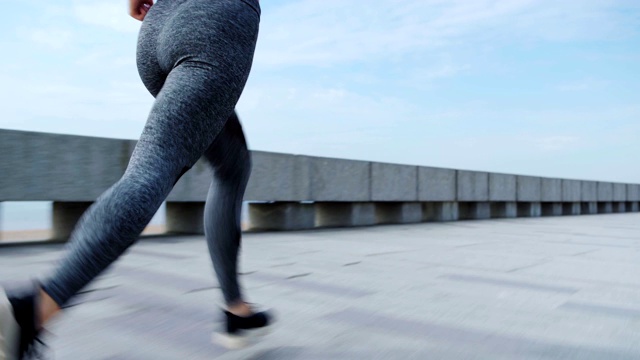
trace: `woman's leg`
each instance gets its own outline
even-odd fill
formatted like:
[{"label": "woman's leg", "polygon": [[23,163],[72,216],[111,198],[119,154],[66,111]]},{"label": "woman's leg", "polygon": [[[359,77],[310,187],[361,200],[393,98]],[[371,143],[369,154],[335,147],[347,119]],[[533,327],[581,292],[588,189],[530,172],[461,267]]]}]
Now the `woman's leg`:
[{"label": "woman's leg", "polygon": [[[151,83],[144,74],[159,72],[152,64],[158,64],[160,70],[167,70],[168,74],[158,95],[124,177],[97,200],[82,218],[72,235],[70,250],[53,275],[43,283],[43,289],[59,306],[63,305],[77,292],[105,269],[133,244],[178,180],[201,156],[221,131],[227,119],[232,113],[246,82],[251,66],[258,30],[259,16],[255,9],[238,0],[187,0],[174,2],[157,2],[157,14],[162,14],[164,3],[178,4],[168,10],[162,27],[148,27],[154,29],[145,40],[142,35],[139,43],[156,48],[157,60],[152,58],[151,70],[142,68],[140,72],[146,85]],[[153,7],[148,16],[153,20]]]},{"label": "woman's leg", "polygon": [[[14,316],[20,328],[19,342],[20,354],[24,353],[32,344],[38,328],[54,313],[81,289],[109,266],[133,244],[178,180],[205,152],[223,129],[237,102],[247,80],[253,59],[259,24],[259,9],[255,0],[167,0],[157,2],[148,14],[142,27],[139,42],[139,70],[144,83],[156,98],[145,127],[124,176],[98,199],[82,217],[72,235],[67,253],[51,277],[42,282],[42,297],[35,294],[8,294]],[[0,351],[5,352],[6,346],[0,344]]]},{"label": "woman's leg", "polygon": [[206,237],[213,265],[226,303],[230,311],[242,315],[247,315],[248,310],[242,298],[238,282],[237,268],[238,252],[241,240],[241,210],[243,197],[251,170],[251,158],[239,119],[235,112],[227,122],[223,130],[206,152],[205,156],[213,168],[213,179],[206,202],[204,223]]},{"label": "woman's leg", "polygon": [[224,129],[204,154],[213,169],[213,181],[210,188],[205,209],[205,232],[212,261],[228,310],[224,312],[226,319],[223,329],[214,333],[214,341],[228,348],[235,349],[247,346],[255,334],[252,330],[260,329],[260,334],[273,323],[272,313],[268,312],[257,312],[244,301],[238,282],[238,273],[237,269],[238,253],[241,243],[241,215],[242,201],[251,171],[251,158],[239,120],[235,112],[226,123]]}]

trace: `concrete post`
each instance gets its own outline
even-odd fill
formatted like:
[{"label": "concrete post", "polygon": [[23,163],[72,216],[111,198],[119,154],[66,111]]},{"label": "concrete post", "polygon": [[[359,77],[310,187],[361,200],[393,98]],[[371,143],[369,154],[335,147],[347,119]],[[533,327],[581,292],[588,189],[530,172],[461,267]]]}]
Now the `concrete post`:
[{"label": "concrete post", "polygon": [[573,215],[573,216],[577,215],[581,215],[581,203],[579,202],[571,202],[569,203],[563,203],[563,215]]},{"label": "concrete post", "polygon": [[167,202],[166,204],[166,231],[170,233],[195,234],[204,234],[204,212],[205,202]]},{"label": "concrete post", "polygon": [[613,211],[616,213],[625,213],[626,211],[626,202],[615,202],[613,205]]},{"label": "concrete post", "polygon": [[344,227],[367,226],[376,224],[375,207],[374,203],[356,203],[334,202],[315,203],[315,225],[319,227]]},{"label": "concrete post", "polygon": [[597,209],[599,214],[609,214],[613,212],[613,203],[611,202],[599,202],[597,206],[598,206]]},{"label": "concrete post", "polygon": [[460,219],[467,220],[476,220],[491,219],[491,204],[488,202],[460,202],[459,205],[459,209]]},{"label": "concrete post", "polygon": [[434,221],[438,222],[453,221],[457,221],[459,218],[459,208],[457,202],[427,202],[422,204],[423,210],[423,221]]},{"label": "concrete post", "polygon": [[422,221],[423,217],[422,208],[422,203],[387,202],[379,202],[375,204],[376,220],[378,224],[397,224],[418,223]]},{"label": "concrete post", "polygon": [[52,210],[52,234],[53,240],[66,240],[69,238],[77,223],[85,212],[92,204],[92,202],[54,202]]},{"label": "concrete post", "polygon": [[249,203],[249,217],[248,230],[273,230],[277,231],[284,230],[298,230],[311,229],[315,227],[315,208],[314,204],[307,203],[287,202],[277,202],[273,203]]},{"label": "concrete post", "polygon": [[542,203],[542,216],[562,216],[563,214],[563,207],[562,203],[548,202],[544,202],[546,203]]},{"label": "concrete post", "polygon": [[537,202],[519,202],[518,205],[518,217],[538,217],[542,216],[542,207],[541,203]]},{"label": "concrete post", "polygon": [[517,202],[491,202],[491,218],[517,218]]},{"label": "concrete post", "polygon": [[585,215],[593,215],[598,213],[598,203],[596,202],[590,201],[592,202],[583,202],[582,204],[581,213]]},{"label": "concrete post", "polygon": [[627,205],[627,211],[630,212],[639,212],[640,210],[640,203],[638,202],[629,202]]}]

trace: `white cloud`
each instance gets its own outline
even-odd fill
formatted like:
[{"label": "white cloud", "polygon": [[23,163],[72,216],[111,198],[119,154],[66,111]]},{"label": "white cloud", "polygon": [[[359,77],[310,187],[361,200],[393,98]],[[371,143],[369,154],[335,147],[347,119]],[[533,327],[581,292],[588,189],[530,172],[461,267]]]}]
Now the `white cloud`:
[{"label": "white cloud", "polygon": [[29,38],[34,42],[40,45],[44,45],[52,49],[59,50],[63,49],[69,46],[73,39],[73,35],[71,31],[66,30],[58,28],[48,28],[46,29],[34,29],[30,30],[29,34]]},{"label": "white cloud", "polygon": [[136,61],[135,54],[125,55],[118,55],[114,53],[121,49],[113,49],[100,49],[86,52],[75,60],[75,64],[89,68],[95,69],[98,68],[103,69],[111,67],[115,69],[127,68],[131,69],[136,68]]},{"label": "white cloud", "polygon": [[569,92],[586,91],[601,88],[607,85],[608,83],[607,81],[592,79],[591,77],[586,79],[582,79],[577,81],[567,82],[561,84],[557,87],[559,91]]},{"label": "white cloud", "polygon": [[[238,107],[252,149],[450,167],[555,176],[600,178],[606,158],[620,159],[638,153],[637,136],[640,128],[620,125],[637,121],[640,111],[631,95],[636,89],[621,88],[616,78],[609,85],[592,78],[571,77],[561,72],[533,80],[519,54],[510,50],[536,48],[545,62],[553,53],[543,53],[550,42],[576,42],[623,36],[628,29],[623,15],[616,16],[611,9],[627,1],[587,0],[379,0],[368,2],[336,0],[293,0],[285,2],[263,2],[261,32],[253,74]],[[140,24],[128,16],[125,2],[87,2],[68,0],[69,11],[48,12],[37,39],[54,48],[74,47],[51,61],[44,49],[32,49],[28,65],[12,59],[0,64],[0,99],[0,127],[132,138],[138,136],[153,101],[137,77],[135,66],[135,39]],[[555,85],[558,91],[584,91],[605,85],[622,95],[614,102],[572,103],[556,98],[560,95],[569,99],[586,94],[540,94],[528,87],[532,81]],[[602,52],[592,41],[584,47],[610,60],[588,59],[595,68],[599,62],[612,66],[638,57],[631,51]],[[624,173],[621,166],[610,173],[633,177],[633,166]],[[52,29],[68,29],[70,35],[54,37]],[[468,85],[451,79],[462,74],[468,76]],[[504,80],[518,80],[512,92]],[[508,72],[516,61],[522,73]],[[595,75],[607,81],[604,72]],[[17,46],[10,53],[22,53]],[[600,157],[588,155],[610,152]],[[577,168],[582,155],[582,169]]]},{"label": "white cloud", "polygon": [[47,131],[87,135],[132,138],[137,136],[145,121],[151,106],[152,99],[140,82],[123,81],[104,81],[99,86],[82,84],[76,79],[63,77],[54,79],[36,74],[21,76],[13,74],[0,73],[0,78],[3,85],[0,89],[0,96],[3,100],[3,105],[0,109],[0,128],[8,128],[35,131]]},{"label": "white cloud", "polygon": [[321,101],[325,101],[329,103],[336,103],[344,99],[348,95],[346,90],[342,89],[335,89],[331,88],[329,89],[321,89],[314,92],[313,98]]},{"label": "white cloud", "polygon": [[103,27],[120,32],[131,33],[136,33],[140,27],[140,22],[128,16],[126,3],[122,1],[110,2],[76,3],[73,8],[73,12],[77,20],[85,24]]},{"label": "white cloud", "polygon": [[538,149],[548,152],[553,151],[564,150],[568,148],[575,148],[580,138],[573,136],[553,135],[540,138],[535,140],[535,143]]},{"label": "white cloud", "polygon": [[258,149],[330,156],[339,156],[353,152],[356,148],[369,149],[377,143],[391,141],[405,123],[419,117],[419,110],[417,106],[399,98],[387,95],[366,96],[341,88],[306,86],[293,87],[271,84],[255,84],[247,88],[239,104],[239,114],[248,134],[249,142]]},{"label": "white cloud", "polygon": [[359,2],[339,0],[303,0],[290,3],[263,14],[259,44],[256,60],[257,64],[264,66],[278,66],[299,65],[328,66],[353,62],[371,62],[444,47],[485,44],[492,46],[506,42],[540,40],[563,41],[596,37],[603,38],[624,32],[633,26],[628,22],[621,21],[619,14],[612,10],[615,4],[600,0],[535,1],[531,0],[378,0],[374,5],[366,6]]},{"label": "white cloud", "polygon": [[432,68],[423,69],[422,71],[418,71],[416,75],[417,78],[429,81],[451,77],[455,76],[470,69],[470,65],[441,64],[436,66]]}]

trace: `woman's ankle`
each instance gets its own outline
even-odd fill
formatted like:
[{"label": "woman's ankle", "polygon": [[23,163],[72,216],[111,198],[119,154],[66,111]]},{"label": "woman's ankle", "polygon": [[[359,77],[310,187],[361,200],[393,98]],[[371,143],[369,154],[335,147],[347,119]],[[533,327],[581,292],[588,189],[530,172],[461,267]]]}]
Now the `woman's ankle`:
[{"label": "woman's ankle", "polygon": [[40,287],[37,300],[38,317],[37,318],[39,323],[37,325],[39,329],[43,328],[50,319],[60,312],[60,308],[58,304]]},{"label": "woman's ankle", "polygon": [[231,313],[237,316],[245,317],[249,316],[253,314],[253,310],[251,308],[246,302],[242,301],[237,301],[227,306],[227,310]]}]

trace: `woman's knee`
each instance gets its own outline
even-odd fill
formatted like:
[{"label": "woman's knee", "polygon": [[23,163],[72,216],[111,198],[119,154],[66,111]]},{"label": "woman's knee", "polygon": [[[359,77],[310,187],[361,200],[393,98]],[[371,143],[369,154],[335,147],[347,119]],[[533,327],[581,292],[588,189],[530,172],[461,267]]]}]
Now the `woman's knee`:
[{"label": "woman's knee", "polygon": [[127,183],[131,186],[144,188],[148,191],[158,191],[162,193],[168,193],[186,172],[191,169],[191,165],[167,162],[131,162],[119,182]]},{"label": "woman's knee", "polygon": [[247,146],[242,127],[235,112],[227,120],[223,129],[206,151],[204,155],[214,170],[217,177],[225,178],[232,177],[246,177],[250,172],[252,164],[251,154]]}]

